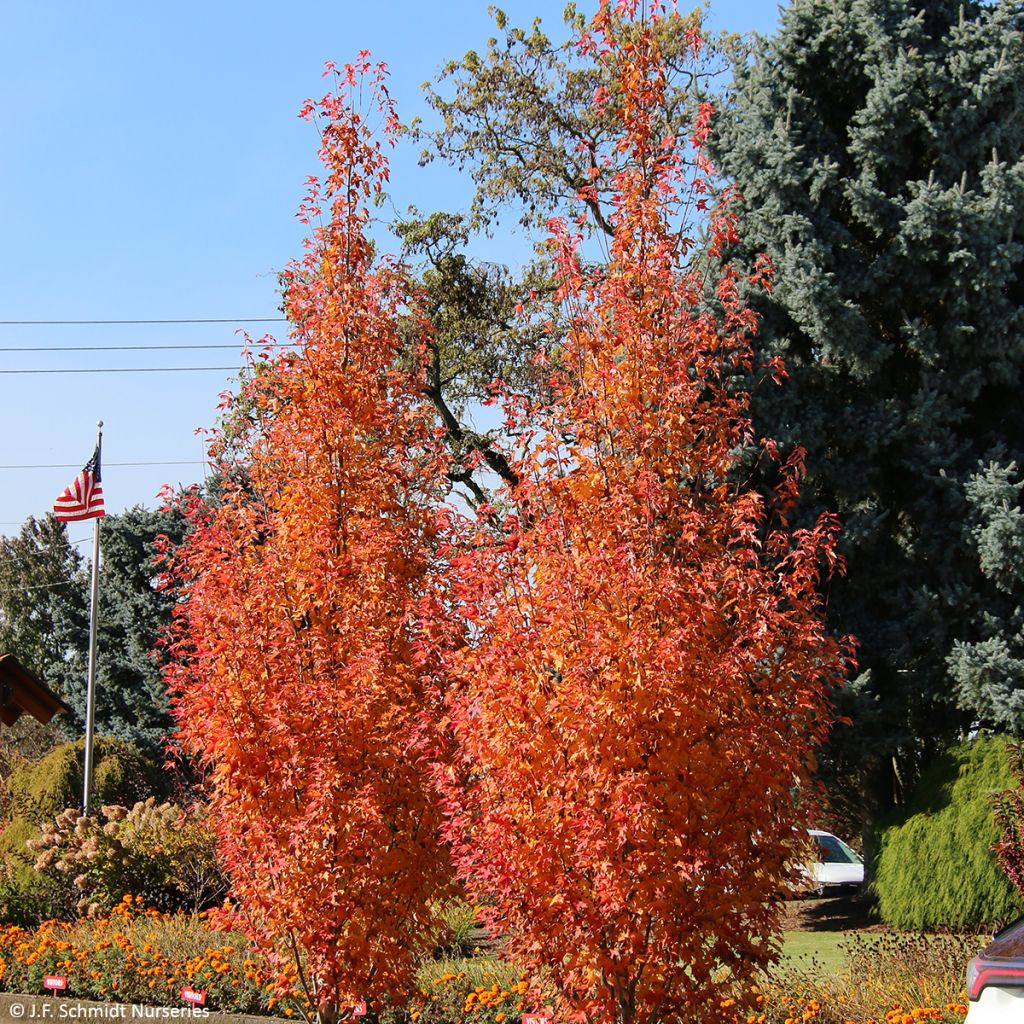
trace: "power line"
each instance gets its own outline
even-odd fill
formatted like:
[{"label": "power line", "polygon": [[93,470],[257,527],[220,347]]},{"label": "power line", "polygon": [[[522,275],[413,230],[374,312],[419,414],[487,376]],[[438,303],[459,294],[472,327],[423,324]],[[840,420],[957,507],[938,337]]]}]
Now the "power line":
[{"label": "power line", "polygon": [[0,325],[9,326],[57,326],[80,325],[132,325],[155,324],[200,324],[288,322],[286,317],[265,317],[263,318],[188,318],[166,319],[110,319],[88,320],[0,320]]},{"label": "power line", "polygon": [[200,366],[178,367],[94,368],[41,368],[19,369],[0,369],[0,374],[49,374],[128,373],[200,372],[209,371],[237,371],[241,369],[237,364],[233,366]]},{"label": "power line", "polygon": [[111,345],[97,346],[93,345],[83,346],[18,346],[0,347],[0,352],[81,352],[104,351],[143,351],[231,349],[237,351],[242,347],[237,344],[167,344],[165,345]]},{"label": "power line", "polygon": [[[186,465],[206,465],[205,460],[148,461],[122,462],[110,462],[104,459],[102,468],[123,467],[181,466]],[[51,469],[66,469],[81,468],[81,463],[74,463],[70,464],[48,464],[0,465],[0,470]]]}]

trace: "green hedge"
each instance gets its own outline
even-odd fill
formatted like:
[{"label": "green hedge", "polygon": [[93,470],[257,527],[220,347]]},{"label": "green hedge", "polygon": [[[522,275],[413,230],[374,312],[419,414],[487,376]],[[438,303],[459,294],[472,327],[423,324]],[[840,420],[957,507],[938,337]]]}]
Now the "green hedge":
[{"label": "green hedge", "polygon": [[950,748],[924,772],[903,813],[880,831],[878,864],[874,885],[882,921],[899,928],[935,930],[942,929],[969,930],[992,926],[1017,916],[1022,911],[1021,901],[999,867],[992,848],[998,836],[993,814],[993,798],[1014,783],[1008,761],[1007,738],[981,736]]}]

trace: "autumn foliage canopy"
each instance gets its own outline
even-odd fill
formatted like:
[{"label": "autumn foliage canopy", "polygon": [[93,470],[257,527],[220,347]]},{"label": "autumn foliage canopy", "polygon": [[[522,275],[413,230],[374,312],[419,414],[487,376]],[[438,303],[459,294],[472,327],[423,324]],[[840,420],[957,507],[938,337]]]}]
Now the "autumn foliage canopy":
[{"label": "autumn foliage canopy", "polygon": [[[397,996],[409,984],[423,920],[453,871],[509,941],[509,954],[558,991],[558,1017],[623,1023],[694,1018],[716,1000],[724,967],[741,977],[771,957],[779,928],[775,897],[797,842],[798,799],[828,725],[827,690],[842,677],[847,651],[822,630],[820,592],[835,563],[833,518],[801,531],[786,523],[800,464],[779,466],[779,491],[766,497],[743,486],[739,453],[774,448],[755,437],[736,372],[750,367],[755,319],[743,295],[768,279],[741,280],[725,260],[734,229],[727,202],[714,206],[704,150],[711,110],[702,107],[688,137],[665,136],[656,119],[666,71],[653,34],[603,5],[583,45],[586,58],[609,65],[616,88],[599,97],[620,119],[612,249],[600,272],[586,269],[567,225],[551,225],[567,339],[549,366],[548,400],[537,406],[506,395],[516,482],[471,516],[448,497],[445,462],[423,402],[416,360],[400,359],[401,333],[430,331],[399,268],[374,264],[365,231],[367,205],[386,177],[386,164],[353,98],[357,84],[374,89],[387,122],[391,118],[381,72],[366,61],[339,74],[342,90],[320,103],[328,177],[306,207],[311,219],[325,213],[304,261],[288,273],[286,301],[299,351],[260,366],[246,392],[253,424],[242,445],[247,478],[214,504],[192,507],[193,534],[175,558],[185,588],[171,672],[186,744],[207,764],[233,889],[256,935],[293,946],[321,1008]],[[699,218],[708,240],[698,248],[684,229]]]},{"label": "autumn foliage canopy", "polygon": [[300,354],[257,363],[243,396],[249,433],[229,440],[243,455],[245,479],[226,487],[216,506],[191,505],[191,539],[175,554],[175,571],[188,590],[177,624],[171,675],[185,746],[207,766],[222,852],[246,925],[278,953],[300,961],[311,1003],[323,1009],[406,991],[429,920],[428,904],[445,893],[451,872],[438,841],[439,810],[427,776],[431,698],[416,629],[426,592],[442,473],[430,426],[416,403],[417,382],[397,367],[399,309],[405,298],[400,276],[374,264],[364,230],[368,203],[387,177],[387,163],[365,120],[351,104],[350,92],[362,89],[370,113],[395,130],[382,69],[365,59],[337,73],[339,91],[320,102],[326,181],[312,180],[303,215],[315,227],[305,259],[287,271],[285,301]]},{"label": "autumn foliage canopy", "polygon": [[[597,276],[584,273],[565,225],[554,225],[563,302],[572,327],[553,381],[555,395],[517,456],[520,485],[505,496],[515,507],[502,545],[467,544],[455,593],[475,641],[453,658],[448,703],[456,740],[454,765],[439,774],[456,866],[477,899],[490,897],[493,925],[510,936],[510,956],[549,971],[563,996],[563,1010],[581,1019],[652,1021],[715,1003],[723,966],[741,974],[766,959],[778,929],[776,892],[793,847],[794,793],[811,769],[813,745],[825,737],[827,688],[841,675],[842,651],[822,633],[818,591],[822,567],[831,561],[835,523],[826,516],[814,530],[787,531],[784,512],[799,466],[783,467],[784,484],[773,505],[736,482],[739,449],[753,443],[746,395],[729,387],[732,373],[750,362],[749,338],[757,324],[728,265],[718,275],[715,309],[705,303],[707,260],[697,260],[673,225],[682,204],[699,202],[706,190],[706,109],[689,141],[697,166],[697,179],[683,175],[683,140],[656,137],[653,121],[665,70],[651,34],[616,43],[614,22],[605,7],[590,39],[596,59],[612,61],[618,77],[625,169],[617,175],[611,259]],[[709,213],[707,256],[722,257],[734,229],[726,207]]]}]

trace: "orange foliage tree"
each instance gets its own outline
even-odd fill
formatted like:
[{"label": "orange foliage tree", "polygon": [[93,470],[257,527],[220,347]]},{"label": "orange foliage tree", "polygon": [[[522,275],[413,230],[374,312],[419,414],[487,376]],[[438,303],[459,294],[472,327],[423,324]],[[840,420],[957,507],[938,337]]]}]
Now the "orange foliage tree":
[{"label": "orange foliage tree", "polygon": [[[373,1010],[408,993],[422,944],[429,940],[429,903],[445,893],[452,870],[438,840],[439,814],[426,768],[433,746],[429,658],[416,624],[422,619],[436,538],[436,512],[445,480],[416,376],[399,368],[399,321],[410,321],[409,292],[398,269],[376,265],[365,231],[369,206],[387,178],[387,163],[369,119],[382,120],[385,138],[397,128],[381,68],[362,55],[358,64],[335,71],[338,89],[303,111],[321,124],[324,182],[313,179],[300,216],[312,227],[305,257],[285,274],[285,303],[296,351],[282,355],[261,352],[232,418],[235,435],[218,443],[244,466],[244,483],[226,484],[215,503],[190,502],[192,532],[171,561],[184,595],[171,644],[172,663],[168,669],[184,744],[207,768],[220,846],[244,926],[282,959],[283,980],[297,979],[323,1020],[347,1016],[354,1001],[368,999]],[[225,464],[223,480],[239,476]]]},{"label": "orange foliage tree", "polygon": [[[721,998],[722,971],[743,978],[771,956],[780,930],[778,897],[787,862],[800,843],[798,800],[829,722],[827,690],[841,679],[848,650],[823,632],[819,587],[834,567],[835,519],[825,516],[812,529],[793,529],[786,520],[800,465],[783,466],[780,491],[766,500],[740,483],[740,452],[754,444],[747,394],[734,387],[738,368],[749,368],[755,319],[742,293],[762,281],[741,281],[723,258],[735,230],[726,205],[710,210],[709,166],[701,151],[712,111],[702,106],[690,139],[667,138],[657,130],[666,73],[654,34],[624,5],[603,4],[584,49],[613,67],[616,86],[597,99],[615,107],[621,124],[611,252],[599,274],[585,271],[565,225],[555,226],[562,299],[571,328],[551,379],[552,402],[527,416],[513,407],[508,415],[524,438],[513,465],[520,482],[501,496],[513,509],[499,543],[482,522],[457,560],[462,579],[454,591],[469,643],[452,657],[447,702],[456,744],[455,760],[437,771],[455,863],[473,896],[486,905],[494,929],[509,935],[509,956],[543,974],[558,990],[558,1016],[623,1024],[698,1018]],[[680,229],[693,208],[706,212],[707,248],[699,255]],[[707,285],[717,264],[717,288]]]}]

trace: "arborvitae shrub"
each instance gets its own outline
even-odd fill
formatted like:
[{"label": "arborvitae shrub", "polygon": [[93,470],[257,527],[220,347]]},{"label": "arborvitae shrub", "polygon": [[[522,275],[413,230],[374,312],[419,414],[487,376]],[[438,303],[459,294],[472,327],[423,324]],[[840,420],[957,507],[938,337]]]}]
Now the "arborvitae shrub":
[{"label": "arborvitae shrub", "polygon": [[992,847],[999,837],[993,814],[994,798],[1013,783],[1005,737],[978,737],[950,748],[923,773],[905,809],[881,831],[875,888],[882,920],[902,929],[978,929],[1005,921],[1021,913],[1022,901],[1002,873]]}]

